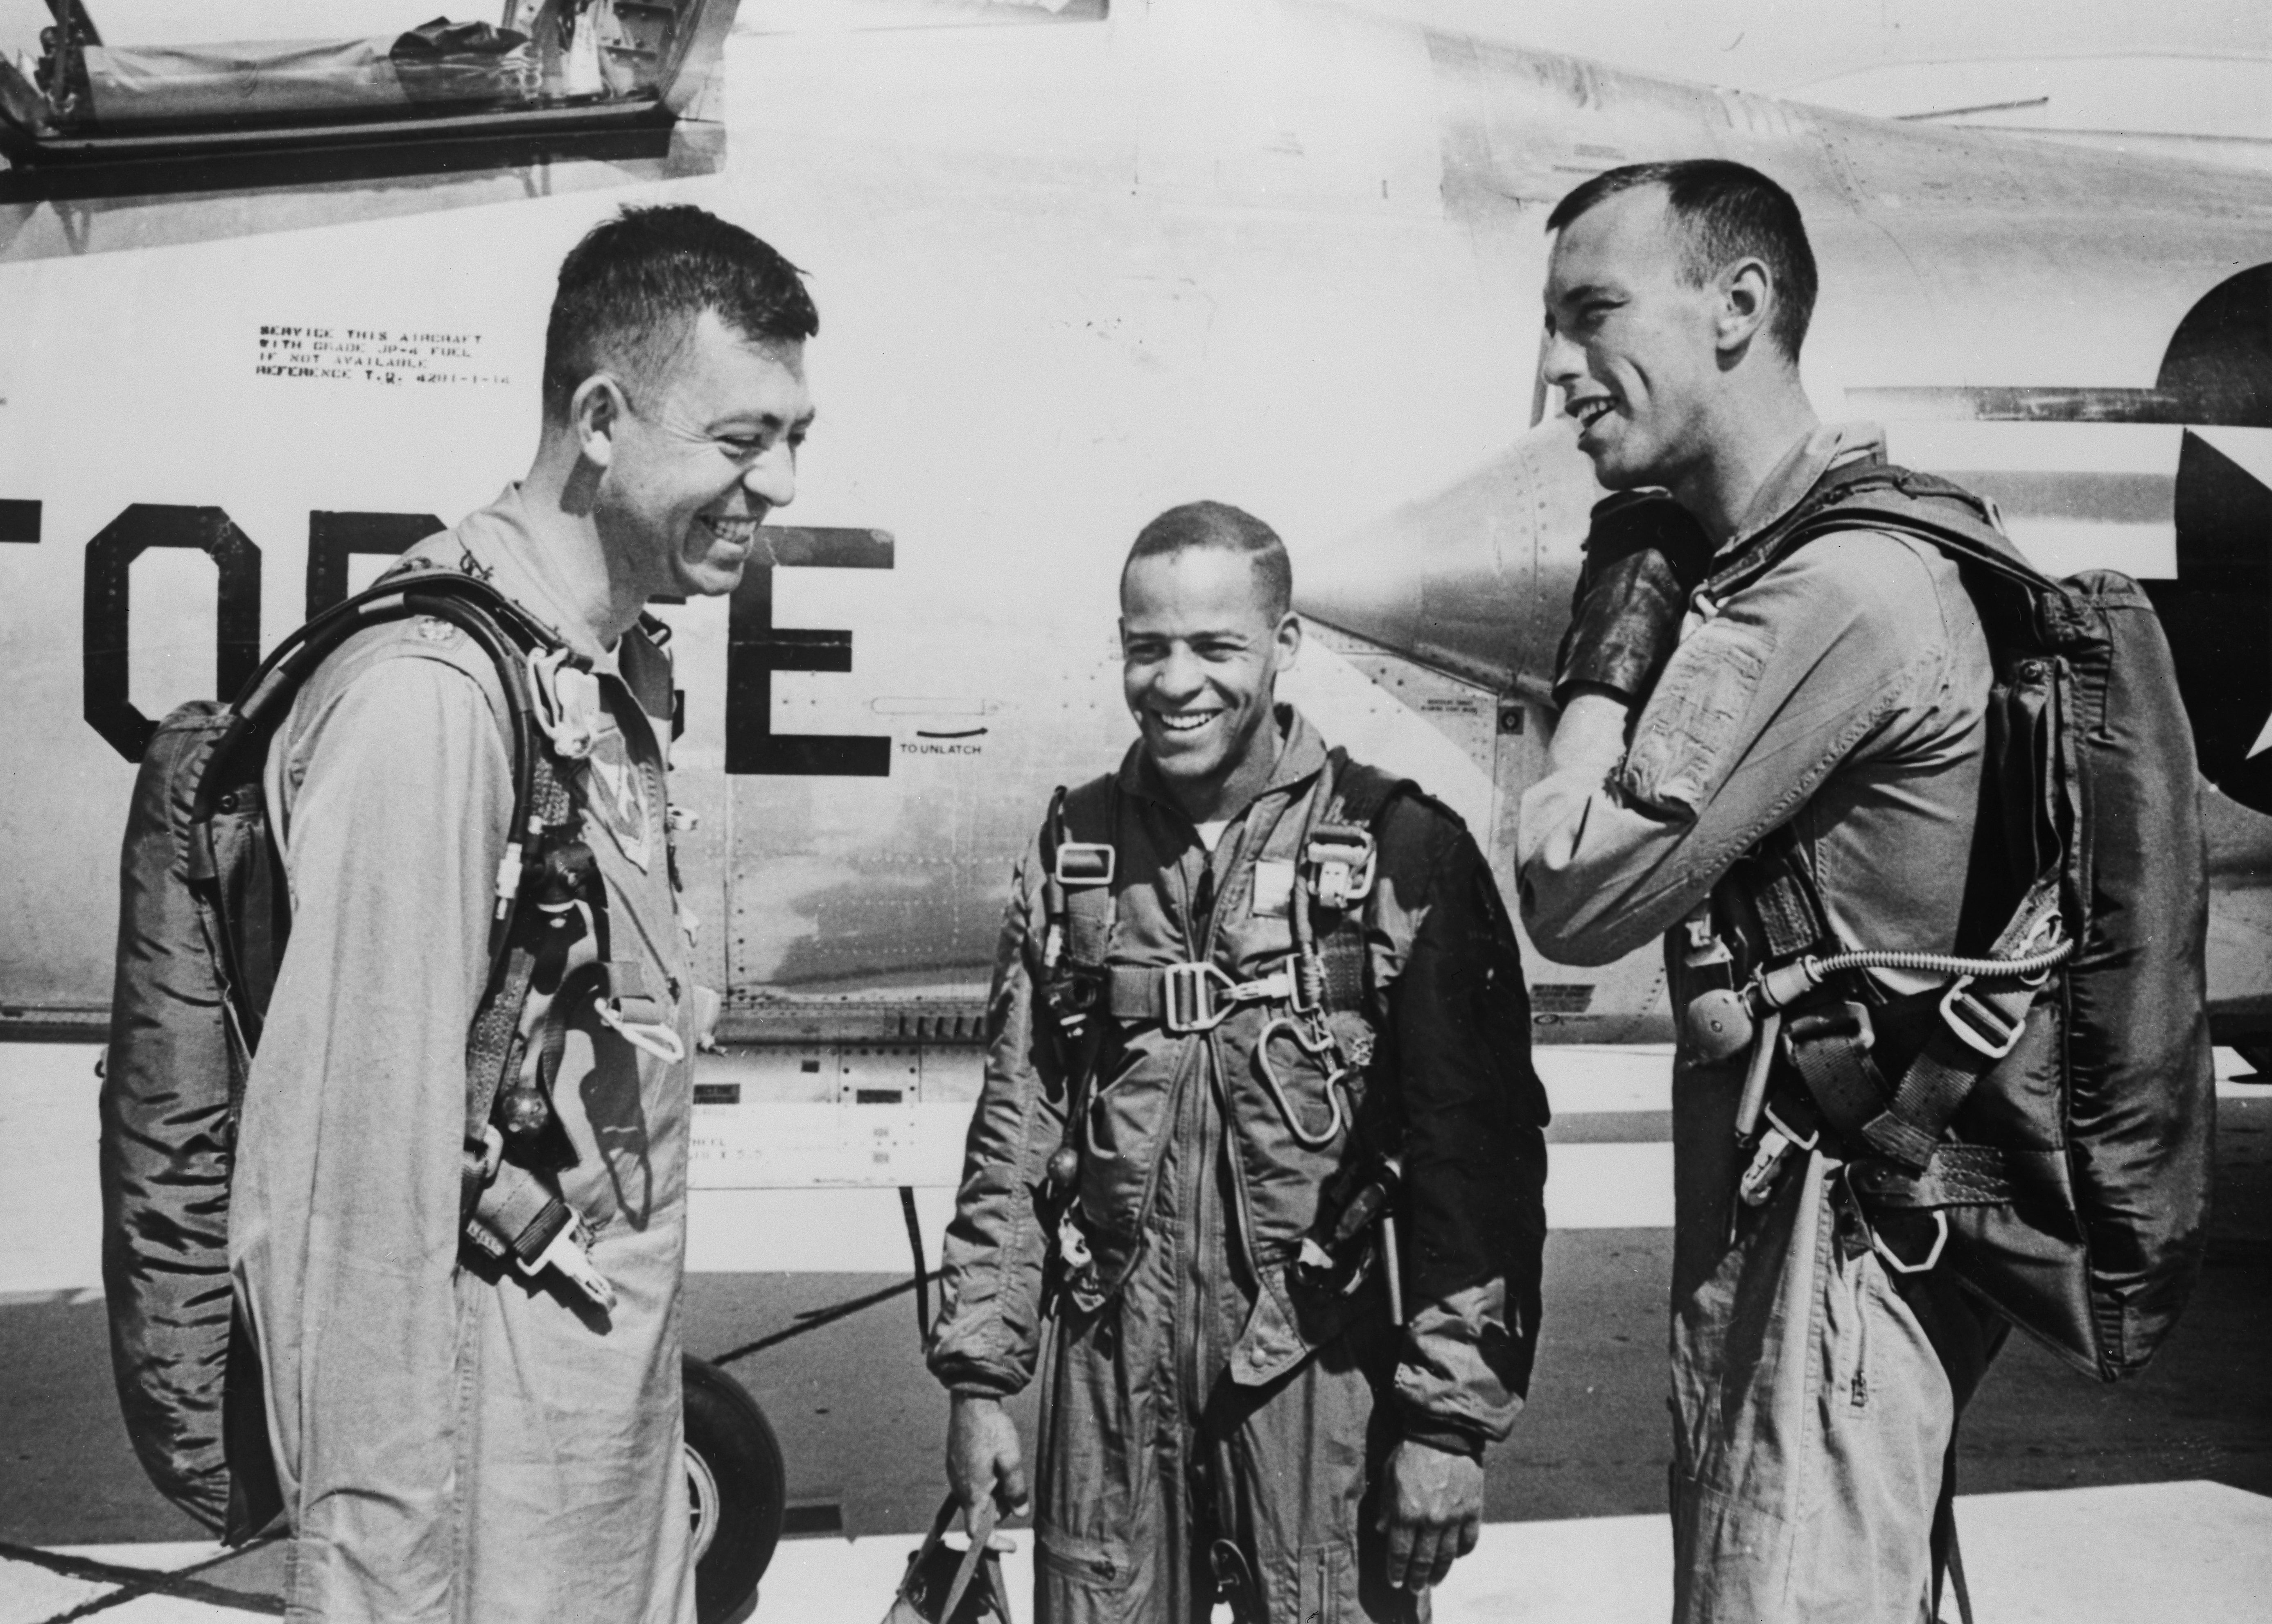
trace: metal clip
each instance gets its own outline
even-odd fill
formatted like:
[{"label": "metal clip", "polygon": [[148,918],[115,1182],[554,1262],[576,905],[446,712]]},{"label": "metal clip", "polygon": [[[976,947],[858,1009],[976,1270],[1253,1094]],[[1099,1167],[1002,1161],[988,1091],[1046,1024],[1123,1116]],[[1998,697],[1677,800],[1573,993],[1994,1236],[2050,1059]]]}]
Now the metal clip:
[{"label": "metal clip", "polygon": [[1771,1104],[1762,1109],[1768,1125],[1738,1185],[1738,1196],[1744,1204],[1756,1208],[1765,1203],[1787,1158],[1794,1151],[1812,1151],[1820,1141],[1820,1130],[1803,1138],[1776,1114]]},{"label": "metal clip", "polygon": [[2003,1059],[2014,1048],[2025,1031],[2025,1017],[2011,1021],[1992,1005],[1971,994],[1974,978],[1965,976],[1953,981],[1940,1001],[1939,1010],[1944,1024],[1957,1039],[1992,1061]]},{"label": "metal clip", "polygon": [[1078,887],[1094,887],[1111,884],[1116,874],[1116,853],[1114,846],[1106,844],[1065,841],[1057,848],[1052,876],[1059,884]]},{"label": "metal clip", "polygon": [[665,1062],[674,1065],[685,1058],[684,1044],[675,1029],[667,1024],[626,1020],[611,999],[602,995],[594,999],[594,1007],[601,1021],[631,1044]]},{"label": "metal clip", "polygon": [[1937,1209],[1932,1212],[1937,1226],[1935,1240],[1928,1254],[1921,1263],[1909,1263],[1901,1259],[1884,1240],[1874,1224],[1869,1225],[1870,1244],[1885,1265],[1898,1273],[1906,1276],[1928,1272],[1937,1265],[1948,1239],[1949,1226],[1946,1210]]},{"label": "metal clip", "polygon": [[1229,1009],[1227,1001],[1220,1009],[1211,995],[1217,981],[1227,991],[1234,985],[1227,973],[1209,963],[1192,962],[1166,966],[1162,971],[1163,1024],[1167,1031],[1178,1035],[1213,1029],[1225,1018]]},{"label": "metal clip", "polygon": [[1850,1038],[1857,1048],[1866,1052],[1874,1047],[1874,1031],[1868,1008],[1858,1002],[1848,1001],[1791,1017],[1785,1023],[1784,1043],[1792,1050],[1809,1042],[1840,1037]]},{"label": "metal clip", "polygon": [[1305,860],[1311,870],[1310,884],[1318,902],[1327,907],[1344,911],[1368,897],[1374,883],[1378,855],[1376,844],[1369,829],[1323,824],[1312,832],[1305,848]]},{"label": "metal clip", "polygon": [[[1338,1044],[1328,1031],[1311,1031],[1289,1017],[1279,1017],[1265,1025],[1253,1054],[1257,1069],[1291,1136],[1305,1148],[1321,1149],[1337,1140],[1346,1124],[1340,1083],[1353,1069],[1345,1063]],[[1283,1031],[1304,1054],[1327,1062],[1329,1069],[1322,1088],[1328,1107],[1328,1123],[1321,1132],[1313,1132],[1302,1122],[1270,1058],[1270,1044]]]},{"label": "metal clip", "polygon": [[533,1260],[523,1261],[515,1255],[516,1267],[531,1277],[541,1274],[547,1267],[553,1269],[602,1312],[612,1310],[617,1299],[612,1285],[589,1259],[589,1237],[579,1217],[572,1213],[548,1246]]},{"label": "metal clip", "polygon": [[532,715],[558,756],[566,760],[579,760],[590,756],[607,719],[601,702],[598,679],[571,650],[531,650],[527,656],[535,702]]},{"label": "metal clip", "polygon": [[1296,977],[1285,967],[1248,982],[1234,982],[1228,973],[1210,963],[1194,961],[1162,967],[1162,1024],[1168,1032],[1179,1035],[1212,1030],[1228,1017],[1232,1008],[1240,1003],[1281,999],[1291,1001],[1296,995]]}]

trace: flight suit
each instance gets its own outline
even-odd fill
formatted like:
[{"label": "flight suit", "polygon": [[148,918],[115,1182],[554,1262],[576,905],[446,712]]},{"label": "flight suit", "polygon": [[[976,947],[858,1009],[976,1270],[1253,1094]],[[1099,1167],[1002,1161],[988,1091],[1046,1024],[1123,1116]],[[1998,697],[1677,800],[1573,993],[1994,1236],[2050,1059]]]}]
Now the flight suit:
[{"label": "flight suit", "polygon": [[[1411,1600],[1387,1593],[1374,1495],[1384,1458],[1400,1437],[1475,1455],[1508,1433],[1525,1391],[1537,1332],[1546,1105],[1528,1058],[1528,1012],[1513,935],[1478,850],[1455,816],[1414,793],[1393,799],[1378,821],[1378,876],[1363,907],[1363,998],[1331,1017],[1352,1058],[1371,1051],[1340,1117],[1332,1111],[1325,1061],[1307,1056],[1282,1026],[1268,1040],[1284,1103],[1271,1092],[1255,1049],[1289,1006],[1279,997],[1237,1003],[1212,1031],[1178,1033],[1131,1007],[1104,1020],[1072,1212],[1090,1268],[1050,1255],[1056,1214],[1045,1167],[1066,1137],[1068,1048],[1043,1001],[1043,841],[1019,864],[997,962],[985,1077],[944,1258],[945,1301],[930,1367],[956,1393],[1002,1397],[1021,1389],[1037,1367],[1045,1315],[1056,1320],[1038,1439],[1036,1613],[1044,1621],[1204,1620],[1221,1580],[1257,1621],[1405,1618]],[[1071,833],[1117,849],[1108,971],[1119,987],[1142,987],[1162,965],[1204,960],[1236,983],[1259,980],[1288,961],[1303,838],[1327,778],[1327,750],[1305,720],[1282,706],[1282,748],[1272,778],[1207,851],[1142,749],[1133,746],[1111,786],[1109,829]],[[1292,1267],[1304,1239],[1332,1214],[1334,1179],[1393,1133],[1403,1153],[1402,1291],[1410,1322],[1393,1326],[1377,1257],[1347,1292],[1306,1284]]]},{"label": "flight suit", "polygon": [[[681,1410],[679,1313],[691,1108],[690,1069],[630,1043],[588,1006],[572,1013],[552,1098],[577,1161],[559,1176],[560,1192],[594,1232],[591,1257],[617,1293],[603,1313],[549,1271],[534,1278],[460,1247],[467,1032],[485,979],[489,920],[512,802],[501,692],[489,659],[445,622],[411,618],[358,634],[315,673],[272,744],[266,788],[290,889],[294,925],[244,1102],[231,1213],[231,1265],[261,1346],[270,1431],[293,1536],[283,1596],[288,1619],[687,1624],[695,1616]],[[670,711],[668,661],[639,630],[602,651],[565,610],[514,488],[412,553],[413,560],[480,574],[594,658],[609,722],[569,784],[606,890],[610,953],[691,1052],[693,1002],[667,849],[665,774]]]},{"label": "flight suit", "polygon": [[[1699,990],[1678,926],[1712,897],[1715,920],[1742,920],[1749,905],[1730,868],[1771,832],[1788,827],[1835,936],[1853,946],[1947,952],[1956,941],[1981,781],[1991,664],[1978,615],[1955,567],[1928,542],[1859,528],[1820,536],[1718,604],[1692,598],[1681,639],[1632,726],[1627,756],[1605,783],[1550,777],[1524,797],[1519,846],[1521,916],[1539,950],[1566,963],[1605,963],[1665,931],[1675,1010]],[[1737,1205],[1744,1160],[1732,1133],[1746,1057],[1708,1063],[1684,1030],[1674,1063],[1675,1220],[1673,1329],[1675,1617],[1682,1624],[1929,1619],[1935,1510],[1956,1418],[2002,1339],[2001,1321],[1962,1294],[1947,1270],[1900,1275],[1875,1250],[1828,1142],[1789,1159],[1762,1208]],[[1791,510],[1832,468],[1883,454],[1874,429],[1822,428],[1791,448],[1714,562],[1723,563]],[[1891,994],[1924,991],[1932,978],[1873,971]]]}]

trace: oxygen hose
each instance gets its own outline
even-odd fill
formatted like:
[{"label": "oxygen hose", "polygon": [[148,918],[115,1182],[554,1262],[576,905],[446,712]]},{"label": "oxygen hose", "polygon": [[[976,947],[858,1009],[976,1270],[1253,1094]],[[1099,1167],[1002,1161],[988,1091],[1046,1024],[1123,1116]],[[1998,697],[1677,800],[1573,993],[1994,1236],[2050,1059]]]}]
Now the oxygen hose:
[{"label": "oxygen hose", "polygon": [[2070,938],[2037,952],[2016,958],[1973,957],[1932,952],[1882,950],[1852,950],[1803,961],[1815,982],[1851,969],[1885,969],[1977,979],[2026,978],[2039,975],[2067,959],[2075,946]]},{"label": "oxygen hose", "polygon": [[[2007,958],[1895,950],[1856,950],[1802,958],[1757,974],[1745,987],[1709,989],[1691,1001],[1684,1022],[1698,1052],[1710,1061],[1726,1060],[1753,1047],[1756,1019],[1787,1009],[1835,975],[1857,969],[1889,969],[1941,976],[1954,980],[2034,980],[2069,957],[2075,945],[2070,937],[2031,954]],[[1746,1100],[1760,1091],[1760,1077],[1746,1090]]]}]

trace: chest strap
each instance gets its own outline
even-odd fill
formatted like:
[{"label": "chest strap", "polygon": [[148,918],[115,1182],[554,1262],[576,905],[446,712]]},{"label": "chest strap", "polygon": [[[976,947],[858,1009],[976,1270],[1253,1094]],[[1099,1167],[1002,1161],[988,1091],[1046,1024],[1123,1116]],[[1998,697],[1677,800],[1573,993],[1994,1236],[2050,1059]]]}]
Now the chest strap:
[{"label": "chest strap", "polygon": [[1241,1005],[1254,1002],[1294,1002],[1298,982],[1290,959],[1263,976],[1240,982],[1210,962],[1187,962],[1163,966],[1116,965],[1107,965],[1105,1008],[1114,1020],[1130,1024],[1156,1022],[1177,1035],[1213,1030]]}]

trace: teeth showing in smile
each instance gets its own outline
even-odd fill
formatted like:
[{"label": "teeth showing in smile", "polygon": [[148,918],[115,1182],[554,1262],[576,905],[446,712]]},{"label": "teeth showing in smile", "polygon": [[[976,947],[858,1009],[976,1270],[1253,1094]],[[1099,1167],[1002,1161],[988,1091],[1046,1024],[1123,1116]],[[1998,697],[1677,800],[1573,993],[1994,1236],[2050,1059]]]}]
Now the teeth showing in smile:
[{"label": "teeth showing in smile", "polygon": [[710,518],[704,521],[718,539],[729,544],[743,547],[754,546],[759,522],[756,518]]},{"label": "teeth showing in smile", "polygon": [[1569,409],[1582,428],[1589,428],[1610,413],[1612,404],[1607,397],[1598,397],[1573,404]]},{"label": "teeth showing in smile", "polygon": [[1213,719],[1219,712],[1212,711],[1171,713],[1155,711],[1153,716],[1170,733],[1185,734],[1194,732]]}]

